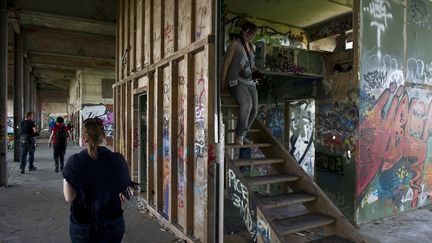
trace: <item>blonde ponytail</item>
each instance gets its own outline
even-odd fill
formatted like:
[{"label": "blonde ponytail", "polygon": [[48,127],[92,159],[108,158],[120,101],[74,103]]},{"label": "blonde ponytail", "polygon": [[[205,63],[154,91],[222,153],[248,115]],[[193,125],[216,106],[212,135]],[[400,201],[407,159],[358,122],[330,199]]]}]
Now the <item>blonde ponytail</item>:
[{"label": "blonde ponytail", "polygon": [[83,133],[87,146],[87,150],[90,157],[95,160],[97,159],[97,150],[98,146],[102,143],[105,137],[103,122],[101,119],[97,118],[89,118],[84,121],[83,128]]}]

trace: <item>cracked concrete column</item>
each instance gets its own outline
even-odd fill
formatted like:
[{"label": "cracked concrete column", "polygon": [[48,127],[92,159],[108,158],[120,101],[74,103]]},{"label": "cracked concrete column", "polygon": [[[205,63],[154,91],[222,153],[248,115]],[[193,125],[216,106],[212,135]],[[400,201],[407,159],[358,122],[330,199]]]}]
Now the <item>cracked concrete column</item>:
[{"label": "cracked concrete column", "polygon": [[8,22],[7,1],[1,1],[0,6],[0,187],[5,187],[8,185],[8,181],[7,160],[6,156],[7,148],[7,82],[8,77],[7,75],[8,65],[7,67],[8,55]]}]

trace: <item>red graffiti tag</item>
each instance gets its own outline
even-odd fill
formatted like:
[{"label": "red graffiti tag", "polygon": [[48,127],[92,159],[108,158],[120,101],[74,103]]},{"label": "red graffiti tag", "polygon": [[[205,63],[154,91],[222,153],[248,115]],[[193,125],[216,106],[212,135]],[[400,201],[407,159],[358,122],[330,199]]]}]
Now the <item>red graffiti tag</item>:
[{"label": "red graffiti tag", "polygon": [[138,128],[134,128],[133,135],[133,147],[136,148],[139,146],[139,139]]}]

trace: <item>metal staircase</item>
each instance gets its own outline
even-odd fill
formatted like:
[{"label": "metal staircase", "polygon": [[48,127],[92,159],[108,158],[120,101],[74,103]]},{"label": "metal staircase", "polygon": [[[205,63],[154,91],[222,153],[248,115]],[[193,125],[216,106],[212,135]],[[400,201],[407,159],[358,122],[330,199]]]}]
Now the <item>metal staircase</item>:
[{"label": "metal staircase", "polygon": [[[226,189],[234,205],[239,209],[243,220],[250,234],[255,242],[367,242],[365,240],[318,186],[299,165],[289,153],[265,127],[259,120],[255,121],[248,135],[254,144],[237,145],[232,143],[235,131],[236,110],[238,106],[233,98],[228,94],[221,94],[221,104],[226,130],[225,156],[227,172]],[[266,158],[254,158],[242,159],[233,157],[237,150],[243,148],[259,148]],[[263,166],[272,166],[271,174],[258,176],[246,175],[240,171],[246,167]],[[282,185],[283,192],[277,195],[264,192],[258,188],[273,185]]]}]

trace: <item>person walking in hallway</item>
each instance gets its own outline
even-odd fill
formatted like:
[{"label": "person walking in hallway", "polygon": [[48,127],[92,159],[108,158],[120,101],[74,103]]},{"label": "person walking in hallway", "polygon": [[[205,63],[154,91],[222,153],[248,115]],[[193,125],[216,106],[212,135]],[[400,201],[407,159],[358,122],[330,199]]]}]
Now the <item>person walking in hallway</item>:
[{"label": "person walking in hallway", "polygon": [[70,236],[73,243],[78,242],[104,242],[121,243],[125,229],[125,225],[123,217],[122,203],[126,200],[123,192],[132,184],[127,163],[121,154],[112,152],[102,145],[105,139],[105,134],[103,120],[96,118],[89,118],[84,121],[83,126],[83,139],[87,148],[79,153],[72,155],[68,160],[63,171],[63,188],[65,200],[71,204],[70,229]]},{"label": "person walking in hallway", "polygon": [[34,112],[26,112],[25,116],[25,120],[21,121],[19,128],[21,136],[20,137],[20,146],[21,152],[20,156],[21,162],[20,164],[21,174],[25,174],[25,169],[27,161],[27,153],[29,156],[29,171],[34,171],[38,168],[34,166],[35,141],[34,137],[38,135],[38,128],[34,121],[33,122],[33,118]]},{"label": "person walking in hallway", "polygon": [[64,165],[64,158],[67,146],[67,141],[70,137],[70,133],[68,128],[64,123],[64,118],[62,117],[57,117],[56,122],[56,124],[52,130],[50,137],[48,142],[49,146],[53,145],[53,149],[55,166],[55,173],[59,172],[59,159],[60,161],[60,171],[63,171]]},{"label": "person walking in hallway", "polygon": [[256,117],[258,109],[258,95],[256,87],[256,83],[255,74],[259,73],[254,64],[254,46],[252,42],[256,34],[257,26],[250,22],[246,22],[242,25],[240,37],[233,40],[230,44],[224,59],[222,70],[222,85],[223,89],[228,88],[229,91],[232,97],[235,98],[239,105],[238,117],[236,127],[236,143],[241,145],[244,143],[250,144],[252,142],[245,137],[246,134]]}]

